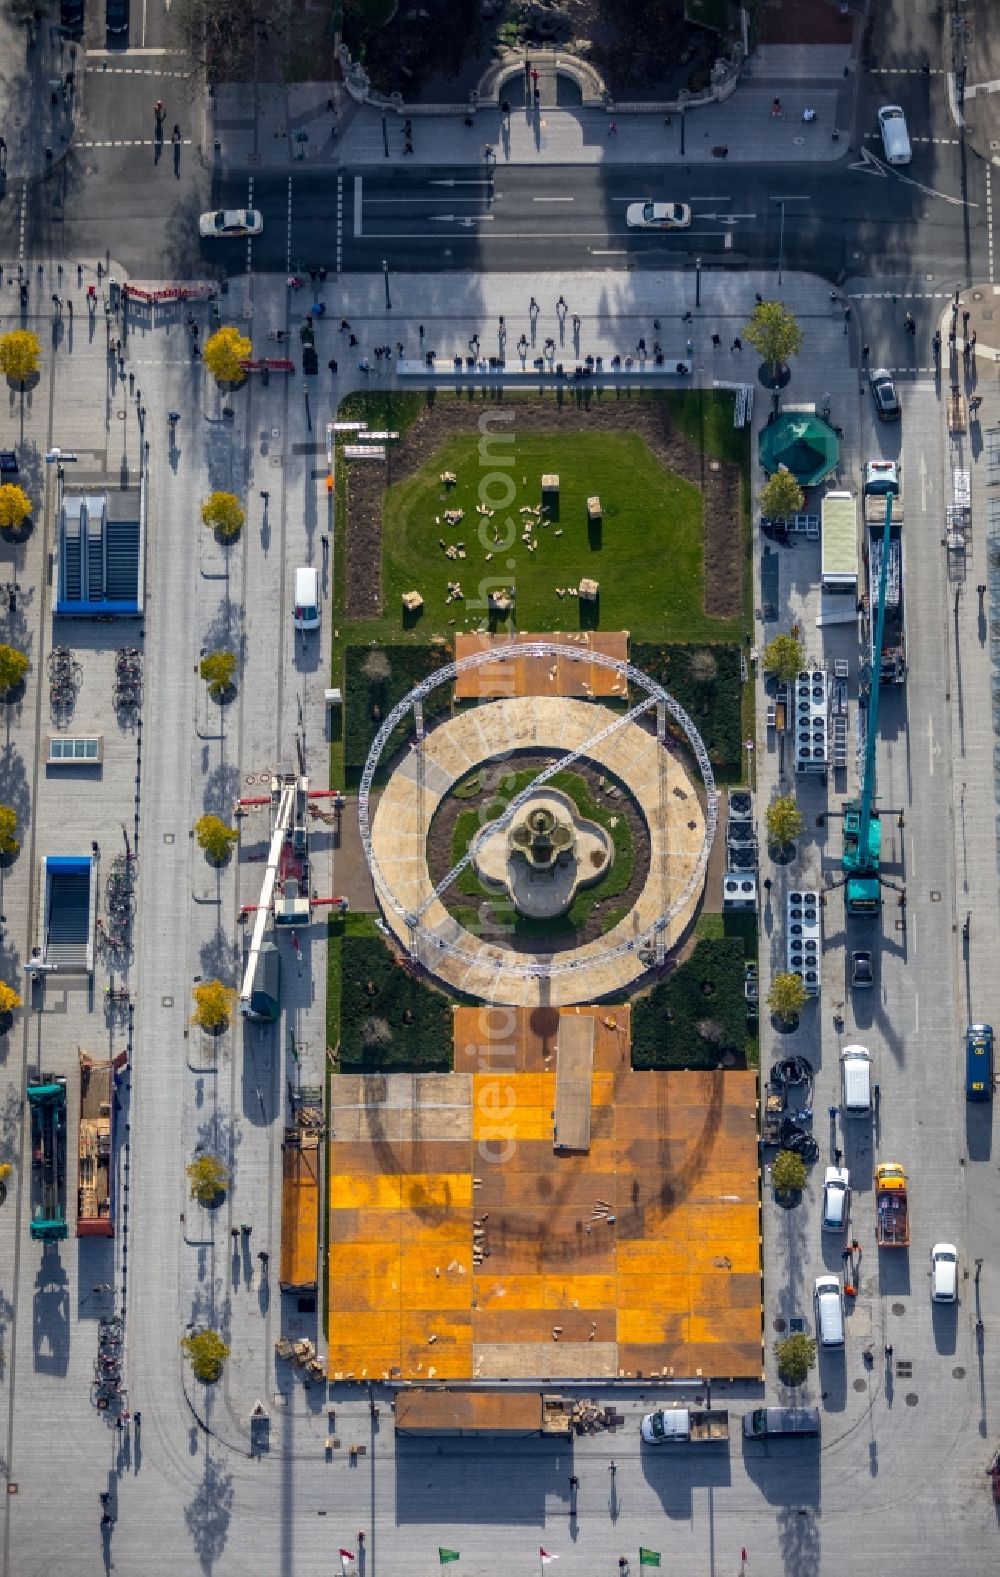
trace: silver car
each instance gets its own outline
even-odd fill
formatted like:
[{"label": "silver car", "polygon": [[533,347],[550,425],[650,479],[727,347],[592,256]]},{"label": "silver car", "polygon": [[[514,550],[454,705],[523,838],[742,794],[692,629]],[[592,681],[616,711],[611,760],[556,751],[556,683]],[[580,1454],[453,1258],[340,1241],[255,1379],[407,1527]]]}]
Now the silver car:
[{"label": "silver car", "polygon": [[850,1180],[848,1168],[831,1166],[826,1168],[824,1183],[822,1228],[827,1231],[842,1232],[846,1230],[848,1220],[850,1199]]}]

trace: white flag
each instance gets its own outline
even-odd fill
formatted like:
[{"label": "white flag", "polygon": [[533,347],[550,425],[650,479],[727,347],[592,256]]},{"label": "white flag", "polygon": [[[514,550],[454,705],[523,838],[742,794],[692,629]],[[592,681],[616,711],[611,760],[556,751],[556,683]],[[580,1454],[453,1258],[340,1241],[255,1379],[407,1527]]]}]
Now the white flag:
[{"label": "white flag", "polygon": [[541,1562],[543,1566],[557,1560],[559,1556],[546,1551],[543,1547],[540,1547],[539,1552]]}]

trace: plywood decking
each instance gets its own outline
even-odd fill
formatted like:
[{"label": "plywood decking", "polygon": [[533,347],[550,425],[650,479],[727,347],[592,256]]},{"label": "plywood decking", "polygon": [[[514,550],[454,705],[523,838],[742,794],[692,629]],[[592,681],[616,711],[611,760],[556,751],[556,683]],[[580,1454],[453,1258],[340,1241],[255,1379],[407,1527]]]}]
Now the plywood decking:
[{"label": "plywood decking", "polygon": [[569,1015],[561,1017],[557,1038],[556,1092],[553,1143],[558,1149],[584,1151],[590,1146],[592,1089],[595,1035],[593,1015]]},{"label": "plywood decking", "polygon": [[[456,1071],[453,1075],[334,1076],[330,1155],[329,1376],[439,1380],[634,1378],[638,1376],[759,1376],[762,1370],[756,1076],[751,1072],[634,1073],[628,1065],[628,1008],[529,1010],[483,1006],[455,1010]],[[553,1152],[559,1024],[564,1015],[590,1015],[595,1029],[588,1151]]]},{"label": "plywood decking", "polygon": [[280,1269],[280,1284],[283,1288],[307,1290],[316,1286],[317,1276],[320,1180],[319,1175],[320,1160],[319,1137],[315,1133],[290,1130],[286,1132],[282,1155],[282,1215]]},{"label": "plywood decking", "polygon": [[[460,672],[455,681],[455,699],[511,698],[530,695],[565,697],[626,698],[627,683],[617,670],[586,661],[574,661],[565,657],[534,657],[526,653]],[[492,648],[515,649],[539,641],[555,642],[585,652],[597,652],[623,662],[629,659],[629,632],[576,631],[569,633],[494,635],[483,632],[457,633],[455,640],[456,660]]]}]

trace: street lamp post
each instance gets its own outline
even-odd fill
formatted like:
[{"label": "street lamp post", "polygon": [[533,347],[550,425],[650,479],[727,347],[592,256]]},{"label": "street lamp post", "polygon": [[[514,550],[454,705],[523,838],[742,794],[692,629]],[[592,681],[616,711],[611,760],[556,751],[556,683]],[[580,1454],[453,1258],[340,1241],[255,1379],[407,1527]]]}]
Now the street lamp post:
[{"label": "street lamp post", "polygon": [[700,256],[695,258],[696,280],[696,307],[700,307],[701,303],[701,270],[702,264]]},{"label": "street lamp post", "polygon": [[387,259],[383,259],[382,263],[385,291],[385,305],[387,311],[392,311],[392,306],[389,282],[389,268]]}]

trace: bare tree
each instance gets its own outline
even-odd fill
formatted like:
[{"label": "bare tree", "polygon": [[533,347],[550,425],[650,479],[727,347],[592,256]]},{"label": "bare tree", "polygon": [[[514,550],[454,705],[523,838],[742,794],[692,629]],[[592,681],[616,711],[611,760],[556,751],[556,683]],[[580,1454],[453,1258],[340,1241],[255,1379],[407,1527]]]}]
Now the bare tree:
[{"label": "bare tree", "polygon": [[168,14],[172,39],[204,70],[210,82],[250,80],[255,77],[259,58],[267,61],[270,70],[284,59],[294,13],[293,0],[221,0],[175,0]]}]

